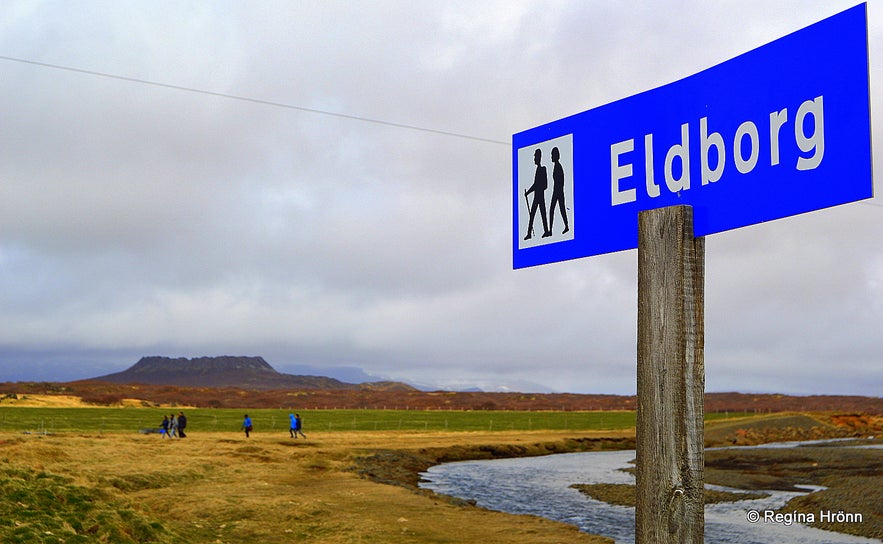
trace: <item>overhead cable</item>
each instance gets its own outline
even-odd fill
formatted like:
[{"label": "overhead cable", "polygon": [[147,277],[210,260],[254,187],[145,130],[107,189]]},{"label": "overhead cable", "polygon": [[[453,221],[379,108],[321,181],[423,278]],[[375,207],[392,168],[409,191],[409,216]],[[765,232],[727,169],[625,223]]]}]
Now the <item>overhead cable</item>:
[{"label": "overhead cable", "polygon": [[234,100],[334,117],[435,134],[509,146],[510,142],[453,132],[384,120],[300,106],[279,102],[249,97],[166,83],[78,68],[0,55],[0,60],[3,60],[100,77],[136,83],[169,89],[212,96]]}]

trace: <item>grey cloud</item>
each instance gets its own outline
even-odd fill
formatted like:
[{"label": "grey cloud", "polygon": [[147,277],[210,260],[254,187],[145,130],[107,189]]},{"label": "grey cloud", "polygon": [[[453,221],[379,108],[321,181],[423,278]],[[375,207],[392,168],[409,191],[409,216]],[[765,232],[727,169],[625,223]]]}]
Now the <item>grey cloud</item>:
[{"label": "grey cloud", "polygon": [[[360,366],[374,374],[426,383],[535,382],[560,390],[632,393],[635,373],[636,255],[629,252],[514,272],[511,268],[511,150],[509,146],[0,60],[0,347],[0,377],[28,378],[22,365],[30,360],[39,374],[84,377],[122,369],[144,354],[192,356],[232,353],[262,355],[278,368],[295,364]],[[795,1],[771,6],[767,2],[658,4],[520,3],[323,2],[134,6],[90,1],[74,10],[13,2],[0,21],[1,55],[507,142],[512,133],[649,89],[693,73],[850,6]],[[710,389],[878,394],[883,272],[879,205],[854,204],[711,237],[707,243],[707,374]],[[872,51],[880,38],[882,14],[870,5]],[[872,82],[879,80],[879,60],[872,56]]]}]

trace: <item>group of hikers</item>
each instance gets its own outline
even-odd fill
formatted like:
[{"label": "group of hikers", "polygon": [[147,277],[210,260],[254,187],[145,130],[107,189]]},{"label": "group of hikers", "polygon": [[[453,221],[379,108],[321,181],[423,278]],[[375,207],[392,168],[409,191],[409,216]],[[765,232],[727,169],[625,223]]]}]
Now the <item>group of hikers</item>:
[{"label": "group of hikers", "polygon": [[[289,415],[290,424],[289,428],[290,436],[296,439],[299,433],[305,440],[307,437],[302,431],[302,419],[300,415],[291,413]],[[253,430],[253,423],[249,415],[245,413],[241,429],[245,432],[245,436],[248,438]]]},{"label": "group of hikers", "polygon": [[163,416],[163,420],[160,425],[160,433],[163,438],[186,438],[185,429],[187,425],[187,419],[183,412],[179,412],[177,416],[173,413],[169,416]]},{"label": "group of hikers", "polygon": [[[173,413],[168,416],[164,415],[160,427],[160,433],[163,438],[186,438],[185,429],[187,425],[187,419],[183,412],[179,412],[177,416]],[[300,414],[289,413],[289,418],[290,422],[289,431],[291,437],[296,439],[299,435],[306,440],[306,436],[302,431],[302,419]],[[249,416],[245,414],[241,428],[245,433],[247,439],[253,430],[253,422]]]},{"label": "group of hikers", "polygon": [[[565,198],[565,175],[560,160],[560,152],[558,147],[554,147],[551,152],[553,164],[553,188],[551,205],[549,209],[549,220],[547,224],[545,192],[548,186],[547,169],[541,164],[542,158],[542,149],[536,149],[534,155],[534,162],[537,166],[533,183],[524,193],[529,213],[528,230],[524,240],[530,240],[534,234],[533,226],[536,213],[539,208],[543,227],[543,238],[553,236],[552,229],[554,221],[554,212],[557,205],[564,223],[562,234],[569,233],[569,227]],[[531,192],[535,193],[532,203],[527,200]]]}]

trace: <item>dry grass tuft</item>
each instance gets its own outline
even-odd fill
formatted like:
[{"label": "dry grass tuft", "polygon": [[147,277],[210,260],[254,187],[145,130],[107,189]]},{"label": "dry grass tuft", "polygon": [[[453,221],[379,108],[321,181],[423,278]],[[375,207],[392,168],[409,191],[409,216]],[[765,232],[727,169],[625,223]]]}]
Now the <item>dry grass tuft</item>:
[{"label": "dry grass tuft", "polygon": [[[121,542],[257,543],[266,544],[306,541],[333,544],[356,542],[399,543],[452,543],[478,541],[499,543],[548,544],[555,542],[594,543],[610,541],[579,532],[570,526],[529,516],[516,516],[454,505],[430,495],[415,493],[399,486],[382,485],[360,477],[351,469],[357,457],[382,448],[415,449],[469,443],[482,444],[556,441],[565,438],[561,433],[519,433],[518,437],[497,433],[474,433],[316,432],[308,441],[284,439],[277,433],[258,433],[247,439],[239,434],[191,432],[185,440],[172,441],[155,435],[125,434],[0,436],[0,472],[30,475],[18,481],[22,489],[33,489],[34,476],[42,473],[53,486],[53,496],[86,497],[98,509],[91,513],[42,502],[37,498],[16,499],[45,514],[41,522],[28,524],[28,538],[16,540],[23,527],[0,524],[0,542],[95,542],[99,533],[106,541]],[[21,510],[15,503],[0,499],[9,508]],[[56,540],[43,540],[46,531],[52,532]]]}]

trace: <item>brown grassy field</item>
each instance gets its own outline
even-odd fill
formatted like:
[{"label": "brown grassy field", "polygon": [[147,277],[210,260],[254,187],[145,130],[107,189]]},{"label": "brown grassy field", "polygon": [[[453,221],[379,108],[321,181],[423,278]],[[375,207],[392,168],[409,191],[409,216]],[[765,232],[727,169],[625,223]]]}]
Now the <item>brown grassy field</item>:
[{"label": "brown grassy field", "polygon": [[[327,389],[294,390],[290,389],[247,389],[228,387],[183,387],[168,385],[122,384],[87,380],[67,383],[45,382],[0,382],[0,404],[6,403],[5,395],[66,395],[79,397],[92,406],[116,406],[127,403],[127,399],[138,399],[143,406],[186,406],[208,408],[273,408],[297,406],[303,409],[397,409],[426,410],[515,410],[594,411],[635,410],[637,398],[633,396],[603,394],[470,392]],[[759,394],[707,392],[705,396],[705,413],[744,412],[762,414],[781,412],[839,412],[883,415],[883,397],[841,396],[824,395],[796,396],[777,394]]]},{"label": "brown grassy field", "polygon": [[[439,448],[469,444],[524,444],[559,441],[567,437],[561,433],[448,433],[340,432],[316,433],[316,439],[292,441],[286,434],[256,433],[249,440],[237,433],[193,433],[181,441],[162,440],[158,435],[120,434],[0,435],[0,467],[7,475],[6,483],[21,476],[29,488],[49,475],[65,478],[50,489],[59,513],[75,495],[69,489],[98,490],[102,502],[129,513],[121,523],[120,534],[135,534],[129,541],[208,543],[446,543],[477,542],[512,543],[607,542],[610,540],[581,533],[571,526],[529,516],[514,516],[453,503],[399,486],[385,485],[360,477],[353,468],[359,457],[376,450],[396,449],[415,450],[428,446]],[[64,531],[78,527],[77,520],[66,520],[60,525],[41,527],[28,516],[29,509],[44,507],[37,498],[20,500],[17,511],[5,513],[10,533],[18,530],[23,542],[61,542]],[[69,515],[87,521],[76,533],[98,533],[81,542],[119,541],[104,532],[109,513],[80,510]]]},{"label": "brown grassy field", "polygon": [[[456,432],[342,431],[308,432],[310,440],[293,440],[284,432],[258,432],[248,439],[235,432],[202,432],[196,429],[184,440],[170,441],[155,434],[70,432],[53,435],[0,432],[0,539],[5,543],[63,542],[252,543],[312,542],[319,543],[453,543],[481,541],[499,543],[610,542],[605,538],[579,533],[574,527],[534,517],[495,513],[416,490],[416,472],[441,461],[634,447],[634,431],[460,431]],[[851,453],[819,447],[816,451],[778,452],[774,461],[760,450],[709,452],[709,479],[738,478],[738,487],[751,488],[746,481],[771,471],[786,484],[817,483],[830,486],[830,490],[810,496],[827,508],[851,507],[872,517],[858,529],[867,536],[878,536],[880,516],[865,498],[879,505],[880,450]],[[846,436],[882,431],[880,417],[784,415],[716,421],[706,427],[707,445]],[[750,461],[731,463],[725,460],[733,456]]]}]

